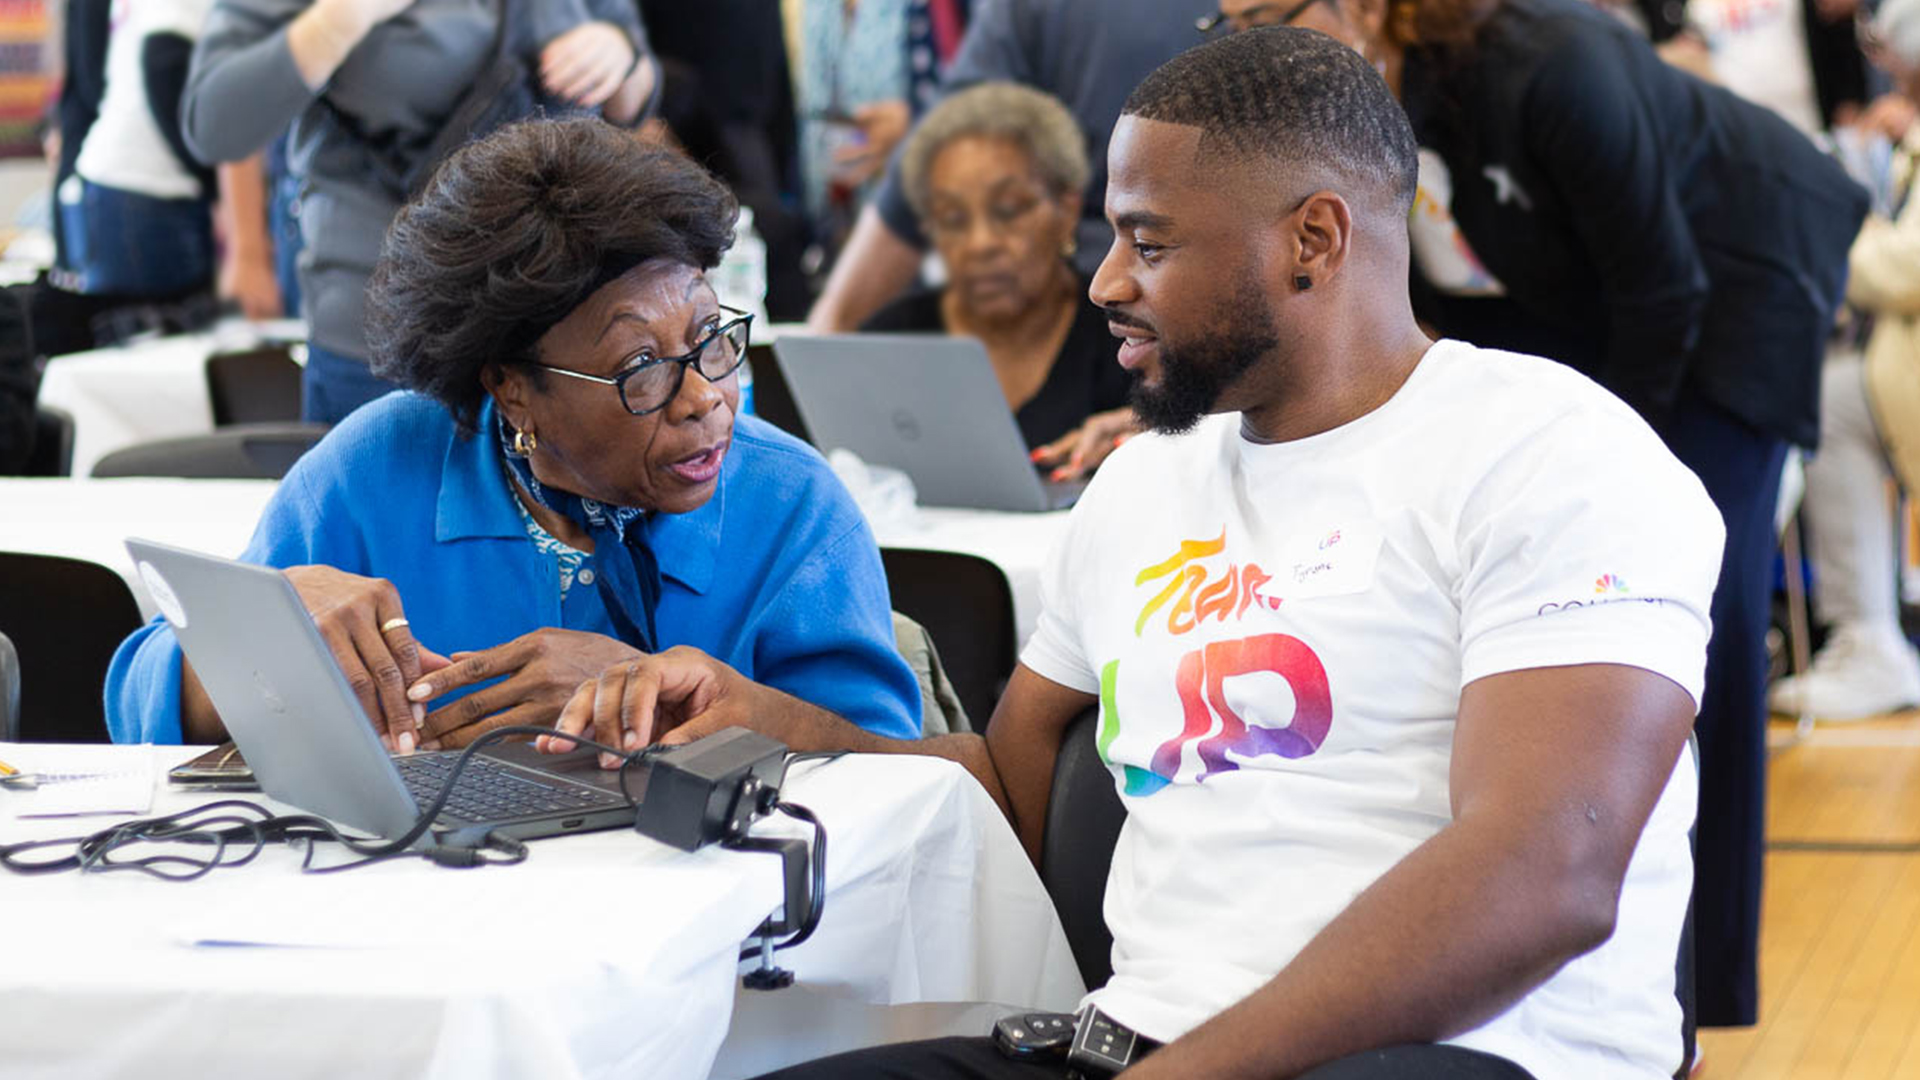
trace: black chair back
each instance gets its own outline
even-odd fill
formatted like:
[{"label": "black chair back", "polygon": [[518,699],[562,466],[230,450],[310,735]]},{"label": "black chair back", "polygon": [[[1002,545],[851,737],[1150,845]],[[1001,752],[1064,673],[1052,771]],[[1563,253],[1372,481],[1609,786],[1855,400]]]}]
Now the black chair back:
[{"label": "black chair back", "polygon": [[325,425],[300,423],[240,424],[205,434],[139,444],[110,453],[94,464],[93,477],[176,477],[206,479],[282,479],[297,460],[329,430]]},{"label": "black chair back", "polygon": [[206,363],[206,375],[215,426],[222,427],[231,425],[296,422],[301,418],[301,398],[302,368],[292,358],[286,346],[272,345],[246,351],[211,356]]},{"label": "black chair back", "polygon": [[62,477],[71,476],[75,437],[75,422],[73,417],[64,410],[42,404],[37,407],[35,417],[35,434],[32,449],[23,468],[23,475],[41,477]]},{"label": "black chair back", "polygon": [[1090,991],[1104,985],[1111,976],[1112,937],[1103,918],[1104,895],[1114,850],[1126,813],[1111,774],[1100,759],[1097,748],[1098,709],[1092,706],[1069,724],[1055,763],[1041,846],[1040,877],[1054,904],[1076,962]]},{"label": "black chair back", "polygon": [[18,657],[12,642],[4,633],[0,633],[0,742],[18,742],[20,683]]},{"label": "black chair back", "polygon": [[0,633],[6,634],[17,652],[20,674],[15,738],[21,741],[90,743],[109,741],[102,702],[106,675],[113,654],[123,640],[143,623],[132,593],[118,573],[98,563],[55,556],[0,552]]},{"label": "black chair back", "polygon": [[789,387],[771,346],[763,344],[749,345],[748,361],[753,377],[754,414],[784,431],[806,442],[813,442],[802,419]]},{"label": "black chair back", "polygon": [[1012,592],[1004,573],[990,560],[960,553],[884,547],[881,552],[893,608],[922,625],[930,635],[973,729],[983,730],[1014,667],[1016,650]]}]

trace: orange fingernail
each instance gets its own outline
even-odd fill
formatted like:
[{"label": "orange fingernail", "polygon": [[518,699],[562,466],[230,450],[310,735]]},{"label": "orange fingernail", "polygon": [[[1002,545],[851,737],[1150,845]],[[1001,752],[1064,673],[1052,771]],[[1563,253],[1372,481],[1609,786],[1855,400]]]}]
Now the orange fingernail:
[{"label": "orange fingernail", "polygon": [[1064,481],[1068,476],[1068,469],[1063,467],[1054,470],[1050,475],[1050,479],[1054,481]]},{"label": "orange fingernail", "polygon": [[1037,463],[1044,458],[1046,453],[1045,448],[1036,448],[1030,451],[1030,460]]}]

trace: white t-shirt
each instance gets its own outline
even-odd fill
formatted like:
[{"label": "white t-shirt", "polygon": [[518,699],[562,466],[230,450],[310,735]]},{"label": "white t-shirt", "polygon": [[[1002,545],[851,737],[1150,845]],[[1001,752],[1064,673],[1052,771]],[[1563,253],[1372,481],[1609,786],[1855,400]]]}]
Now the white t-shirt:
[{"label": "white t-shirt", "polygon": [[[1043,614],[1021,660],[1048,680],[1102,697],[1098,743],[1128,806],[1105,897],[1116,974],[1092,999],[1115,1018],[1160,1041],[1175,1038],[1263,985],[1364,888],[1448,823],[1450,749],[1462,687],[1484,676],[1520,669],[1603,661],[1660,672],[1699,699],[1723,527],[1703,488],[1632,410],[1580,374],[1549,361],[1445,341],[1433,346],[1395,397],[1371,413],[1322,435],[1266,446],[1243,439],[1238,415],[1213,416],[1186,437],[1137,437],[1106,462],[1079,505],[1042,581]],[[1687,835],[1696,799],[1695,770],[1683,754],[1630,863],[1613,939],[1565,968],[1502,1016],[1452,1042],[1515,1060],[1542,1080],[1669,1077],[1679,1062],[1681,1016],[1673,993],[1677,943],[1692,879]]]},{"label": "white t-shirt", "polygon": [[1415,200],[1409,215],[1411,250],[1417,268],[1429,285],[1442,294],[1483,297],[1505,296],[1505,287],[1483,264],[1463,234],[1451,212],[1453,187],[1450,169],[1438,152],[1423,148],[1418,151],[1418,178]]},{"label": "white t-shirt", "polygon": [[214,0],[116,0],[112,7],[106,63],[106,81],[98,117],[87,133],[74,169],[82,178],[99,185],[163,199],[196,199],[204,194],[200,180],[179,160],[155,120],[147,92],[143,55],[147,39],[156,34],[174,34],[193,42],[197,37]]},{"label": "white t-shirt", "polygon": [[1717,77],[1731,91],[1778,114],[1810,137],[1824,129],[1808,47],[1801,0],[1689,0],[1687,19],[1706,41]]}]

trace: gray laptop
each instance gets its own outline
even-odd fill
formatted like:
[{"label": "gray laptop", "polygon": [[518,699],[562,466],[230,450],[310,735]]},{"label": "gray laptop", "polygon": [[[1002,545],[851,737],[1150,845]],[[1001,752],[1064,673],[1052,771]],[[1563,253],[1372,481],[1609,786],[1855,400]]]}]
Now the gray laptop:
[{"label": "gray laptop", "polygon": [[[390,757],[291,583],[279,571],[131,538],[125,543],[150,593],[170,623],[213,703],[266,794],[317,815],[390,840],[407,832],[437,792],[458,753],[432,752]],[[621,792],[617,773],[600,769],[591,750],[544,756],[521,742],[484,747],[469,761],[433,830],[434,834],[481,824],[520,840],[633,825],[635,811]],[[638,765],[628,770],[628,787],[636,800],[644,794],[647,771]]]},{"label": "gray laptop", "polygon": [[782,373],[816,446],[823,450],[846,448],[868,463],[902,469],[914,482],[919,504],[1012,511],[1044,511],[1069,507],[1084,489],[1086,482],[1050,483],[1037,472],[981,342],[971,338],[936,335],[859,334],[780,337],[773,346]]}]

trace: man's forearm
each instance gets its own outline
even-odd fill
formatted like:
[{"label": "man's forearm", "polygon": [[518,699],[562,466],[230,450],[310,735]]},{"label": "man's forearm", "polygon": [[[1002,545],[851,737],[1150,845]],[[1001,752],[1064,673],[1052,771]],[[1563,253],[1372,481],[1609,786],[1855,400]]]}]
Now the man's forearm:
[{"label": "man's forearm", "polygon": [[189,661],[183,658],[181,685],[181,723],[182,741],[189,744],[206,743],[215,744],[223,742],[228,738],[228,733],[210,698]]},{"label": "man's forearm", "polygon": [[1269,983],[1126,1073],[1141,1080],[1193,1076],[1278,1080],[1353,1053],[1396,1044],[1434,1042],[1463,1033],[1496,1016],[1575,957],[1601,944],[1611,932],[1617,885],[1556,855],[1546,840],[1455,824],[1423,844],[1357,897]]},{"label": "man's forearm", "polygon": [[912,754],[939,757],[956,762],[969,771],[1011,820],[1006,794],[996,772],[983,737],[972,734],[951,734],[922,739],[896,739],[871,733],[833,712],[767,687],[762,708],[756,710],[754,726],[763,733],[779,739],[795,752],[845,751],[863,753]]}]

